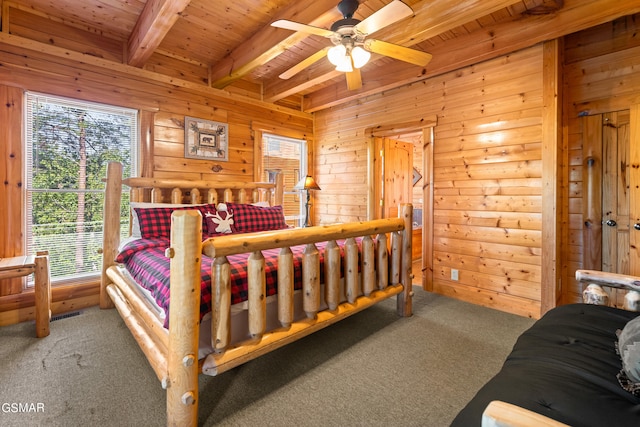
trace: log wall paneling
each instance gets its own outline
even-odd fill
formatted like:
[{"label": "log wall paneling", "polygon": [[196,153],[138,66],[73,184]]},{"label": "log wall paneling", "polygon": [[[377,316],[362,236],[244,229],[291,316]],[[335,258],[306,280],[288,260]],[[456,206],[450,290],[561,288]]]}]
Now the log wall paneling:
[{"label": "log wall paneling", "polygon": [[[640,42],[637,38],[638,15],[616,20],[567,37],[555,48],[555,59],[534,47],[503,57],[507,65],[489,61],[397,90],[385,92],[384,103],[376,96],[361,98],[356,102],[316,113],[316,137],[320,140],[318,162],[325,167],[336,167],[348,162],[348,172],[326,180],[318,205],[322,210],[320,220],[328,222],[364,217],[363,206],[355,202],[366,189],[366,182],[360,180],[355,170],[368,167],[366,143],[362,143],[362,129],[395,120],[402,110],[404,121],[433,113],[438,115],[438,126],[434,129],[433,160],[434,223],[433,250],[434,289],[459,298],[526,315],[532,315],[553,305],[580,301],[581,287],[575,280],[573,272],[582,267],[584,258],[593,256],[593,248],[584,246],[583,226],[587,218],[588,200],[586,164],[588,156],[583,151],[586,116],[628,109],[640,99],[640,77],[634,72],[640,61]],[[525,275],[541,292],[535,300],[523,299],[522,287],[493,288],[491,292],[479,292],[474,282],[482,283],[481,269],[494,268],[515,275],[518,264],[526,264]],[[480,241],[478,227],[518,227],[538,242],[530,247],[504,243]],[[555,234],[555,256],[541,258],[547,248],[536,245],[547,240],[547,220],[555,217]],[[558,87],[537,92],[528,90],[532,83],[549,84],[542,72],[550,73],[549,59],[555,61],[558,77],[551,80]],[[348,184],[350,195],[337,206],[329,200]],[[511,80],[499,87],[490,84],[502,76],[501,66],[511,71]],[[461,271],[459,283],[449,280],[451,268],[466,266]],[[554,214],[543,200],[549,196],[558,201]],[[549,144],[554,136],[562,142],[555,148]],[[562,126],[554,128],[552,115]],[[546,277],[555,270],[555,281]],[[556,178],[548,177],[555,167]],[[475,106],[468,100],[481,100]],[[512,161],[504,162],[507,152]],[[565,106],[558,112],[557,105]]]},{"label": "log wall paneling", "polygon": [[[319,142],[316,153],[316,174],[323,183],[323,191],[317,194],[319,221],[325,223],[359,220],[366,217],[374,207],[360,201],[371,189],[360,173],[373,167],[367,154],[371,139],[366,130],[435,116],[438,122],[433,129],[432,182],[425,190],[433,192],[433,235],[428,237],[433,249],[433,291],[530,317],[540,316],[542,254],[543,90],[543,47],[539,45],[496,60],[488,61],[396,90],[384,92],[384,104],[378,96],[363,98],[353,103],[316,112],[316,138]],[[451,280],[451,269],[459,270],[459,281]],[[326,170],[342,167],[343,173],[330,175]]]},{"label": "log wall paneling", "polygon": [[[600,210],[602,170],[602,119],[600,114],[630,109],[640,98],[640,75],[634,71],[640,65],[640,41],[636,38],[640,26],[637,15],[632,15],[565,37],[565,94],[566,116],[567,186],[564,192],[567,202],[567,211],[563,219],[568,225],[566,234],[562,234],[563,261],[566,266],[561,279],[565,285],[563,292],[563,303],[582,302],[582,285],[575,280],[575,271],[579,269],[600,269],[602,248],[587,244],[592,239],[585,234],[601,233],[601,214]],[[630,181],[630,185],[638,184]]]},{"label": "log wall paneling", "polygon": [[[0,151],[1,155],[0,168],[0,175],[2,179],[2,185],[0,189],[0,202],[3,207],[0,211],[0,234],[4,237],[0,238],[0,258],[24,255],[22,225],[24,213],[23,188],[23,152],[21,139],[22,131],[23,91],[18,88],[0,85],[0,142]],[[0,296],[20,293],[23,287],[24,277],[0,280]]]}]

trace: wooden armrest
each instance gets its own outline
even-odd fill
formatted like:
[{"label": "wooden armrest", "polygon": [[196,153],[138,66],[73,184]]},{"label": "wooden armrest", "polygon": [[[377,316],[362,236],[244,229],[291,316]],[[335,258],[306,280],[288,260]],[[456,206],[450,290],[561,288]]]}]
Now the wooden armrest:
[{"label": "wooden armrest", "polygon": [[482,418],[482,427],[570,427],[565,424],[546,417],[542,415],[506,402],[498,401],[491,401],[483,413]]},{"label": "wooden armrest", "polygon": [[576,278],[579,282],[583,282],[589,284],[596,284],[602,286],[607,286],[629,290],[640,291],[640,277],[626,275],[615,273],[590,270],[576,270]]},{"label": "wooden armrest", "polygon": [[6,279],[26,276],[34,272],[35,266],[34,255],[30,255],[26,256],[19,256],[3,258],[0,258],[0,279]]}]

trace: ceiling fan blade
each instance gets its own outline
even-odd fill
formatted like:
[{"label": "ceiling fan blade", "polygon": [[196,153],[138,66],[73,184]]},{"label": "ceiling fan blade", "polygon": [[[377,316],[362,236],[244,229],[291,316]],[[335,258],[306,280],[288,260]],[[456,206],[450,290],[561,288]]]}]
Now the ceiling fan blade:
[{"label": "ceiling fan blade", "polygon": [[366,35],[371,34],[406,17],[412,16],[414,12],[410,7],[401,1],[394,0],[371,15],[355,26],[355,29],[359,32]]},{"label": "ceiling fan blade", "polygon": [[287,29],[293,31],[298,31],[320,36],[330,38],[335,32],[326,29],[309,25],[298,23],[293,21],[283,20],[277,20],[270,25],[278,28]]},{"label": "ceiling fan blade", "polygon": [[278,76],[282,79],[288,79],[292,77],[298,73],[326,56],[328,51],[331,47],[326,47],[308,57]]},{"label": "ceiling fan blade", "polygon": [[371,52],[379,54],[421,66],[425,66],[430,62],[432,55],[428,53],[398,45],[373,39],[367,39],[364,43],[364,47]]},{"label": "ceiling fan blade", "polygon": [[348,90],[356,90],[361,88],[362,86],[362,80],[361,76],[360,69],[355,68],[350,72],[346,72],[346,77]]}]

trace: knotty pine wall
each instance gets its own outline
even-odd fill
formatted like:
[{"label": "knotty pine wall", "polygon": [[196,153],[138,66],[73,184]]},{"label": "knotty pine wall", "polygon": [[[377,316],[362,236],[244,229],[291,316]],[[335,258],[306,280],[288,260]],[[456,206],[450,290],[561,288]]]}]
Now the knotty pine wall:
[{"label": "knotty pine wall", "polygon": [[[0,235],[0,257],[23,254],[22,149],[22,97],[25,90],[139,109],[141,125],[141,146],[140,175],[145,176],[214,179],[225,181],[254,180],[254,133],[267,131],[310,140],[310,156],[313,152],[313,115],[292,109],[265,103],[249,97],[208,88],[200,83],[161,76],[149,70],[140,70],[97,57],[75,53],[60,47],[46,45],[0,32],[0,96],[3,108],[0,114],[0,136],[2,155],[0,171],[5,183],[0,189]],[[184,159],[184,119],[185,115],[229,123],[229,162],[218,162]],[[56,286],[53,291],[53,312],[58,313],[98,304],[98,287],[95,281]],[[0,296],[0,325],[33,319],[33,292],[22,292],[19,282],[17,288],[12,284],[12,294]],[[87,50],[91,50],[92,37],[87,37]]]},{"label": "knotty pine wall", "polygon": [[[556,175],[560,202],[556,208],[559,230],[555,242],[542,242],[543,184],[546,180],[541,143],[545,126],[543,80],[544,55],[542,46],[538,46],[349,104],[316,113],[317,175],[324,191],[316,194],[320,222],[347,221],[366,218],[367,169],[367,128],[404,123],[435,115],[438,121],[434,129],[433,164],[433,279],[427,288],[446,295],[525,316],[539,317],[542,296],[555,284],[545,282],[541,262],[543,249],[555,243],[559,248],[557,304],[581,302],[581,287],[575,280],[575,270],[583,267],[583,164],[581,114],[596,114],[627,109],[640,101],[640,27],[640,15],[633,15],[565,37],[560,44],[563,55],[561,141],[557,165],[551,172]],[[459,270],[459,281],[450,280],[452,267]]]},{"label": "knotty pine wall", "polygon": [[[562,246],[566,248],[563,273],[563,282],[567,284],[564,294],[564,303],[580,302],[582,289],[574,277],[576,269],[586,268],[583,259],[587,250],[599,251],[599,248],[586,248],[584,238],[585,220],[584,213],[586,194],[583,172],[586,156],[583,150],[584,136],[583,121],[580,117],[624,110],[628,110],[631,105],[640,103],[640,32],[640,15],[633,15],[565,37],[565,84],[568,172],[565,196],[567,201],[568,214],[564,221],[567,225],[562,235]],[[630,181],[627,185],[639,185]],[[631,165],[627,164],[626,171]]]},{"label": "knotty pine wall", "polygon": [[[538,317],[540,313],[541,278],[542,110],[542,46],[538,45],[511,55],[482,63],[343,106],[316,113],[316,173],[323,190],[316,193],[318,221],[325,223],[366,219],[367,171],[367,128],[417,121],[436,115],[433,167],[434,182],[433,281],[428,287],[439,293],[526,316]],[[459,269],[459,281],[450,280],[452,268]]]}]

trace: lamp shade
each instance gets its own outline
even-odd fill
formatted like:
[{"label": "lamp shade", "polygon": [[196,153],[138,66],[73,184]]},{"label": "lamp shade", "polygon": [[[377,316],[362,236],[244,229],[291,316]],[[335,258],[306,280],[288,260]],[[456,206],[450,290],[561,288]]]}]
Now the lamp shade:
[{"label": "lamp shade", "polygon": [[294,189],[301,190],[321,190],[321,189],[314,179],[314,178],[309,175],[307,175],[307,176],[303,178],[295,185]]},{"label": "lamp shade", "polygon": [[331,63],[336,66],[336,71],[345,72],[352,72],[354,68],[360,68],[368,62],[372,54],[359,46],[355,46],[351,42],[348,47],[342,44],[335,45],[328,50],[327,57]]},{"label": "lamp shade", "polygon": [[343,72],[352,72],[353,70],[351,58],[348,55],[343,57],[341,61],[336,67],[336,71]]},{"label": "lamp shade", "polygon": [[340,65],[343,60],[347,55],[346,47],[341,44],[331,47],[327,53],[327,57],[332,64],[336,66]]},{"label": "lamp shade", "polygon": [[351,54],[353,61],[353,66],[356,68],[360,68],[366,64],[370,58],[372,54],[359,46],[357,46],[352,49]]}]

